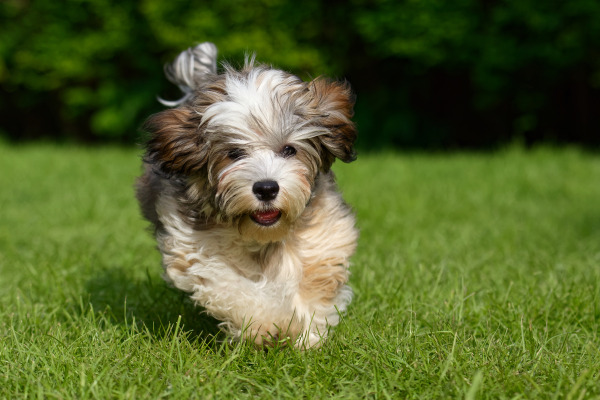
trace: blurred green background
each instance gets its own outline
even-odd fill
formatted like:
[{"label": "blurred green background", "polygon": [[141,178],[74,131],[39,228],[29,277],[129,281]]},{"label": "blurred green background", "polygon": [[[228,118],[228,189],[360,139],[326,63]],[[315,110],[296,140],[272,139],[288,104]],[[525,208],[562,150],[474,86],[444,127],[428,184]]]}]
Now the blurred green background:
[{"label": "blurred green background", "polygon": [[360,129],[359,148],[368,149],[385,147],[439,149],[466,148],[492,148],[509,142],[538,143],[576,143],[591,147],[600,146],[600,0],[404,0],[333,0],[210,0],[206,1],[158,0],[3,0],[0,4],[0,136],[14,141],[45,139],[62,141],[136,143],[140,141],[139,126],[148,115],[161,109],[155,96],[174,100],[180,94],[163,76],[162,66],[182,50],[202,41],[213,41],[219,47],[221,58],[238,64],[246,52],[256,51],[258,60],[284,68],[306,79],[323,74],[351,81],[358,98],[355,117]]}]

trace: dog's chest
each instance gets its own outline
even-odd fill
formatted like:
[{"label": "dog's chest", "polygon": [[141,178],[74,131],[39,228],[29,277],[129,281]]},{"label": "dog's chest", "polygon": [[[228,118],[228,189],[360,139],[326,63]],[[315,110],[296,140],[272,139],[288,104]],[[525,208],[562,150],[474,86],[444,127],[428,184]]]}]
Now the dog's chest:
[{"label": "dog's chest", "polygon": [[201,250],[208,258],[217,259],[240,275],[254,281],[265,279],[272,281],[293,281],[298,280],[301,274],[301,263],[292,245],[280,242],[264,244],[250,243],[229,232],[213,232],[205,234],[199,241]]}]

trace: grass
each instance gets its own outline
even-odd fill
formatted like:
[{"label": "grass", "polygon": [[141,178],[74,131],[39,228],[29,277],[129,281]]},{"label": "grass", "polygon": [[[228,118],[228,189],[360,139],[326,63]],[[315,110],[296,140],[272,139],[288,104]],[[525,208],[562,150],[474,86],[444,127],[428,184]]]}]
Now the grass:
[{"label": "grass", "polygon": [[303,352],[281,348],[263,352],[243,344],[224,344],[211,319],[199,313],[180,292],[167,288],[161,279],[160,257],[132,198],[132,183],[139,170],[139,152],[133,149],[64,147],[56,145],[1,146],[0,153],[0,398],[302,398],[600,398],[600,156],[573,149],[539,149],[528,152],[514,148],[491,154],[366,154],[353,164],[335,166],[344,195],[356,210],[362,235],[350,279],[356,295],[347,315],[323,350]]}]

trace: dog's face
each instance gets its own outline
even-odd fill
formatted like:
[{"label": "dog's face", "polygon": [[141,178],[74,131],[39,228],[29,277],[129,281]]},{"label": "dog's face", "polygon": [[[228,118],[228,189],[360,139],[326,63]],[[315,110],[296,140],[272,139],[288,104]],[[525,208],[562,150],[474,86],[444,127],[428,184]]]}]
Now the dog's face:
[{"label": "dog's face", "polygon": [[320,172],[327,172],[336,157],[348,163],[354,159],[353,143],[356,137],[355,127],[350,120],[354,101],[349,86],[345,83],[317,79],[307,83],[294,76],[275,69],[248,65],[240,72],[227,67],[224,74],[208,76],[184,105],[151,116],[144,127],[152,136],[148,144],[147,161],[167,174],[185,182],[185,213],[194,213],[203,220],[236,225],[242,237],[263,242],[281,240],[301,215],[311,198]]}]

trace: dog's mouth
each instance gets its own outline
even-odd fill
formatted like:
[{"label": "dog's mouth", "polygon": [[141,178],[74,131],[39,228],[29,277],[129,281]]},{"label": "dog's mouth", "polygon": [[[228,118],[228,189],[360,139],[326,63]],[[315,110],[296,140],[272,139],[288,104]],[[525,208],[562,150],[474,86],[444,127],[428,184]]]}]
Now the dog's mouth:
[{"label": "dog's mouth", "polygon": [[270,226],[276,223],[280,219],[281,215],[281,211],[276,209],[271,209],[273,210],[259,211],[254,212],[250,215],[251,219],[258,224],[264,226]]}]

